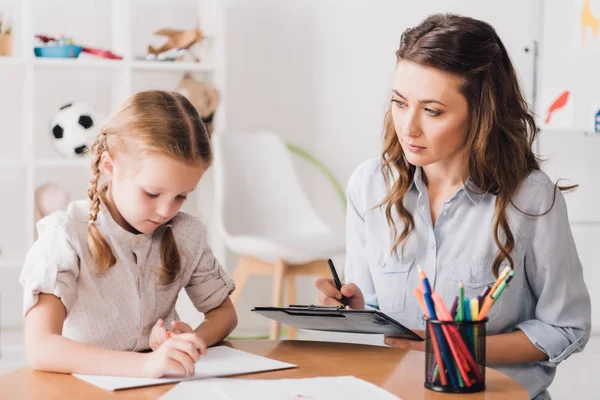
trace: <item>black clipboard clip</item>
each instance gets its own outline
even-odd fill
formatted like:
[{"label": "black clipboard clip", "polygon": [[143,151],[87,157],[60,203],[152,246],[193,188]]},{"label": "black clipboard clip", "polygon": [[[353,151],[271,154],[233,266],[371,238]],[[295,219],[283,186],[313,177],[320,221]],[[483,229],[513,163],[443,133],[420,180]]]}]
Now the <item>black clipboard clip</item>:
[{"label": "black clipboard clip", "polygon": [[345,309],[345,307],[341,305],[335,306],[331,306],[309,305],[293,305],[291,304],[287,307],[290,309],[309,310],[330,311],[336,311]]}]

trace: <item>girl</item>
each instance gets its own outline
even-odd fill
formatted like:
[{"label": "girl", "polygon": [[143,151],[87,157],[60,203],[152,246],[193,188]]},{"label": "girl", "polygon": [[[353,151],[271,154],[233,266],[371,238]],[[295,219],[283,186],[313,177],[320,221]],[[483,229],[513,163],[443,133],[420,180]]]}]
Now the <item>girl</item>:
[{"label": "girl", "polygon": [[[383,156],[361,164],[349,179],[348,190],[346,284],[339,293],[330,279],[319,279],[316,283],[320,304],[340,304],[341,293],[348,297],[352,308],[376,307],[390,314],[410,328],[424,329],[423,314],[411,291],[420,285],[417,264],[422,266],[436,291],[450,304],[458,293],[458,282],[464,282],[466,296],[473,298],[495,281],[498,271],[508,264],[515,272],[514,279],[488,314],[487,363],[515,378],[537,399],[550,398],[546,390],[552,381],[558,364],[572,353],[583,349],[590,335],[590,301],[569,223],[562,188],[552,183],[540,167],[532,148],[536,130],[534,119],[521,93],[517,77],[505,48],[494,29],[485,22],[453,15],[434,15],[402,34],[390,107],[386,116]],[[424,350],[424,343],[386,337],[387,345]]]},{"label": "girl", "polygon": [[[226,337],[237,324],[236,312],[228,296],[234,290],[234,283],[224,272],[208,246],[205,228],[199,219],[179,211],[189,193],[194,190],[212,160],[210,138],[196,110],[186,98],[176,93],[160,91],[143,91],[132,96],[101,130],[92,146],[92,176],[88,189],[89,201],[72,202],[66,211],[57,212],[38,222],[39,237],[28,254],[20,280],[24,290],[24,313],[26,317],[26,343],[30,365],[35,369],[68,373],[155,377],[171,374],[194,375],[194,364],[207,348]],[[203,323],[195,330],[178,319],[175,306],[179,291],[184,288],[197,309],[206,315]],[[173,328],[177,335],[168,334],[165,325]],[[155,351],[145,354],[138,352],[150,349]]]}]

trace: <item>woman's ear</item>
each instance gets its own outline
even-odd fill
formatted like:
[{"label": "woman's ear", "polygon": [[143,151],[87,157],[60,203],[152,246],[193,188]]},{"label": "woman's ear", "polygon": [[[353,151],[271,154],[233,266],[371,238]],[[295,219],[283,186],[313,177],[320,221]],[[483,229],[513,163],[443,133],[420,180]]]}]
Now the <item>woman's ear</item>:
[{"label": "woman's ear", "polygon": [[100,165],[100,169],[102,173],[107,180],[112,180],[114,176],[114,160],[110,153],[108,151],[104,151],[101,156]]}]

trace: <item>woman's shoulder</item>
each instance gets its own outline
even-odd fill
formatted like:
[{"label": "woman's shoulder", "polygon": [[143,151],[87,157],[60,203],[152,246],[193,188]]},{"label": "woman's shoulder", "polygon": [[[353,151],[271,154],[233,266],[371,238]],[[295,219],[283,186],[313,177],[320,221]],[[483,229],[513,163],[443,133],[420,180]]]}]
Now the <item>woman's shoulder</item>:
[{"label": "woman's shoulder", "polygon": [[350,177],[348,183],[348,191],[372,191],[372,189],[378,186],[382,186],[384,182],[382,170],[382,161],[380,157],[375,157],[362,162],[353,172]]},{"label": "woman's shoulder", "polygon": [[539,170],[533,170],[523,181],[519,187],[513,201],[518,208],[524,212],[536,214],[545,205],[550,204],[554,201],[555,195],[562,196],[559,189],[557,192],[556,183],[552,181],[550,177],[543,171]]},{"label": "woman's shoulder", "polygon": [[348,180],[347,189],[347,196],[349,201],[360,211],[365,211],[373,207],[380,202],[384,198],[386,193],[384,176],[382,170],[382,162],[380,157],[369,159],[361,163],[353,172]]}]

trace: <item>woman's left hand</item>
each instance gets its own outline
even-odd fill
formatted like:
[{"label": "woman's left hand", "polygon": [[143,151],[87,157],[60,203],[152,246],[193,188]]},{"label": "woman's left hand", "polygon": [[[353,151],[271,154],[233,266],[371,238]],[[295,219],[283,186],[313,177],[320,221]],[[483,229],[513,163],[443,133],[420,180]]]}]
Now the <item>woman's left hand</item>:
[{"label": "woman's left hand", "polygon": [[[407,349],[410,350],[425,351],[425,341],[419,341],[400,338],[394,337],[385,336],[384,343],[391,347]],[[417,334],[423,338],[425,338],[425,330],[412,330]]]}]

